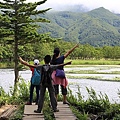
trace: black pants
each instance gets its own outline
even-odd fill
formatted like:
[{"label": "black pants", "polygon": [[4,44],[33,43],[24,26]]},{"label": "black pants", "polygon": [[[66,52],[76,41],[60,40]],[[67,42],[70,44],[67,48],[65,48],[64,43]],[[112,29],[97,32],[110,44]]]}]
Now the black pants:
[{"label": "black pants", "polygon": [[[62,96],[63,95],[67,95],[67,88],[65,88],[65,87],[61,85]],[[54,85],[55,93],[55,95],[59,94],[59,85]]]},{"label": "black pants", "polygon": [[44,102],[44,98],[46,90],[46,88],[48,88],[49,96],[50,96],[50,100],[52,107],[53,110],[56,110],[57,108],[57,101],[55,95],[55,91],[53,86],[52,83],[51,84],[45,85],[41,85],[40,94],[38,105],[38,110],[41,111],[43,107]]}]

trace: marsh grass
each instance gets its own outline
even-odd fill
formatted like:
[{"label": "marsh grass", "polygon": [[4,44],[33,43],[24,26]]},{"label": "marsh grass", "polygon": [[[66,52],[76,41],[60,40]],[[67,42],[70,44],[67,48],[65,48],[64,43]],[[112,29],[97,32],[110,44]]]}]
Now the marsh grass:
[{"label": "marsh grass", "polygon": [[91,88],[92,89],[88,89],[86,86],[86,89],[88,93],[88,99],[86,100],[84,100],[82,95],[81,94],[79,86],[78,85],[78,90],[77,97],[73,95],[70,89],[69,88],[68,100],[71,104],[71,108],[74,113],[79,120],[89,120],[87,119],[94,120],[92,119],[97,120],[97,119],[104,120],[119,120],[120,118],[120,114],[119,116],[120,110],[120,104],[111,104],[107,95],[105,94],[100,93],[98,96],[95,91]]},{"label": "marsh grass", "polygon": [[2,63],[1,61],[0,66],[0,68],[13,68],[14,66],[14,62],[4,62]]},{"label": "marsh grass", "polygon": [[[120,65],[120,61],[118,60],[107,60],[103,59],[99,60],[88,60],[74,59],[76,60],[72,60],[72,61],[72,64],[75,65]],[[65,60],[67,63],[67,61],[71,61],[71,60],[69,59]]]},{"label": "marsh grass", "polygon": [[[74,74],[120,74],[120,71],[110,71],[108,72],[108,71],[107,72],[104,72],[104,70],[108,70],[113,68],[114,69],[114,67],[111,67],[109,66],[109,67],[105,67],[105,66],[100,68],[95,68],[95,70],[68,70],[68,71],[65,71],[66,73],[71,74],[74,73]],[[81,68],[81,66],[73,66],[78,68]],[[86,66],[82,66],[82,67],[86,67]],[[72,66],[71,66],[71,69],[72,69]],[[93,67],[96,67],[96,66],[93,66]],[[90,65],[89,67],[91,67]],[[102,72],[101,70],[103,70]],[[120,67],[117,67],[120,68]],[[88,67],[88,66],[87,66]]]},{"label": "marsh grass", "polygon": [[90,80],[88,79],[93,80],[106,81],[120,82],[120,77],[116,77],[108,79],[107,78],[103,78],[100,76],[75,76],[67,75],[66,74],[67,78],[74,79],[86,79]]},{"label": "marsh grass", "polygon": [[50,100],[48,90],[45,94],[45,98],[43,107],[43,111],[42,109],[44,116],[44,120],[55,120],[55,118],[52,108],[50,104]]},{"label": "marsh grass", "polygon": [[18,108],[13,115],[8,119],[10,120],[22,120],[23,116],[22,116],[24,112],[24,104],[21,105],[20,104]]},{"label": "marsh grass", "polygon": [[[111,104],[109,100],[107,95],[100,93],[101,94],[97,95],[93,88],[88,89],[86,86],[86,88],[88,95],[88,99],[86,100],[84,100],[84,96],[82,96],[79,85],[78,87],[78,91],[76,95],[73,94],[70,88],[68,88],[68,92],[67,99],[69,102],[70,103],[70,107],[78,119],[79,120],[86,120],[90,119],[92,120],[94,117],[94,120],[98,118],[98,116],[100,120],[120,120],[120,104]],[[29,94],[29,88],[28,86],[22,78],[21,80],[16,88],[17,89],[16,92],[18,94],[13,94],[16,96],[12,96],[13,90],[12,88],[11,91],[9,94],[5,93],[3,89],[1,87],[0,90],[0,105],[8,104],[14,104],[19,106],[14,115],[14,116],[11,117],[10,120],[22,120],[24,109],[24,104],[28,98]],[[50,101],[48,92],[46,92],[45,97],[43,112],[45,117],[45,120],[55,120],[54,115],[51,108],[50,103]],[[59,100],[61,101],[62,99],[62,95],[59,95]],[[118,95],[120,96],[120,91],[118,91]],[[4,101],[4,104],[3,103]]]},{"label": "marsh grass", "polygon": [[0,107],[6,104],[7,100],[8,100],[9,96],[7,93],[6,94],[4,90],[1,86],[0,88]]},{"label": "marsh grass", "polygon": [[100,72],[93,70],[70,70],[68,71],[64,71],[68,74],[120,74],[120,71],[116,71],[106,72]]},{"label": "marsh grass", "polygon": [[65,71],[65,73],[70,74],[98,74],[98,72],[93,70],[68,70],[70,71]]},{"label": "marsh grass", "polygon": [[[70,60],[72,59],[65,59],[65,62],[72,61],[72,65],[120,65],[120,61],[118,60],[107,60],[103,59],[99,60],[88,60],[76,59],[72,60],[74,59]],[[1,62],[0,64],[0,68],[14,68],[14,62]],[[44,61],[41,61],[40,64],[44,64]],[[30,61],[32,62],[28,62],[31,64],[33,64],[33,61]]]},{"label": "marsh grass", "polygon": [[66,74],[67,78],[74,79],[91,79],[98,80],[102,80],[102,77],[98,76],[75,76],[67,75]]}]

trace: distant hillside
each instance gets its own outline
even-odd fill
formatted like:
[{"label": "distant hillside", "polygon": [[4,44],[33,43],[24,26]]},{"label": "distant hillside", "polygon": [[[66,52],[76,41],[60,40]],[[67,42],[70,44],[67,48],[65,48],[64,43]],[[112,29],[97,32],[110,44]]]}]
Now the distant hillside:
[{"label": "distant hillside", "polygon": [[102,8],[95,9],[91,11],[87,12],[82,12],[84,13],[78,12],[70,12],[66,11],[58,12],[50,12],[40,17],[44,17],[50,20],[52,22],[50,23],[41,23],[41,29],[39,29],[39,32],[42,33],[46,32],[50,32],[52,37],[62,38],[66,41],[79,42],[82,44],[84,44],[89,43],[90,45],[97,46],[106,46],[104,45],[116,46],[116,45],[120,46],[120,16],[117,15],[101,7]]}]

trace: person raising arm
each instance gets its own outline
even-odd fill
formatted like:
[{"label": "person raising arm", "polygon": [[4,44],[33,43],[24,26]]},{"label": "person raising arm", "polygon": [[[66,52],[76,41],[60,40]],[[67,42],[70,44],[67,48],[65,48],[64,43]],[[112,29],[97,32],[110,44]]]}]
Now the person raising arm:
[{"label": "person raising arm", "polygon": [[[68,81],[66,77],[63,77],[65,78],[58,76],[60,77],[56,76],[57,70],[55,70],[54,72],[53,70],[52,77],[52,78],[54,82],[53,83],[55,91],[56,99],[59,93],[59,84],[61,86],[63,98],[63,104],[69,104],[67,101],[67,96],[66,98],[67,92],[67,88],[66,87],[68,83]],[[80,45],[78,44],[76,44],[76,45],[63,55],[60,55],[60,49],[59,48],[55,48],[54,51],[53,58],[52,56],[51,64],[55,65],[64,63],[65,58],[69,57],[67,56],[70,55],[75,49],[76,48]],[[64,68],[65,67],[61,66],[57,68],[60,70],[63,70],[64,72]]]}]

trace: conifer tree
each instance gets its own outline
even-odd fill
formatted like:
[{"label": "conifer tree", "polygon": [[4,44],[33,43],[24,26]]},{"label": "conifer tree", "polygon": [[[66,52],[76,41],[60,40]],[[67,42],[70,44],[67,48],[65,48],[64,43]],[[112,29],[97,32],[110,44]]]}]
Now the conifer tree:
[{"label": "conifer tree", "polygon": [[46,13],[50,8],[43,10],[39,10],[35,9],[40,5],[43,4],[48,0],[38,1],[40,2],[29,3],[28,4],[26,0],[2,0],[4,1],[0,2],[0,38],[2,42],[4,40],[5,45],[6,44],[11,44],[13,47],[14,51],[14,61],[15,65],[14,68],[15,76],[15,80],[14,84],[15,86],[18,81],[19,71],[18,66],[19,60],[18,62],[19,51],[19,47],[20,45],[24,45],[28,43],[33,43],[37,40],[41,41],[40,36],[40,34],[38,34],[37,30],[39,26],[37,23],[42,22],[49,22],[49,20],[39,17],[40,15]]}]

